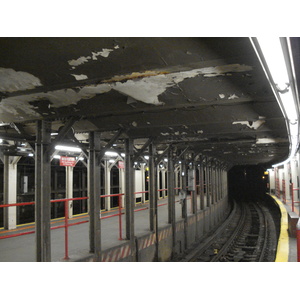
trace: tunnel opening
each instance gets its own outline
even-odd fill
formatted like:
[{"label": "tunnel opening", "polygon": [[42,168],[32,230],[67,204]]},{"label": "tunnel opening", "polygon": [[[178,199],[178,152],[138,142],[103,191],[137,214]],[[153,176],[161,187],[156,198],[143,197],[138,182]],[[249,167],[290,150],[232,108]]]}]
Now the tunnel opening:
[{"label": "tunnel opening", "polygon": [[264,175],[265,169],[263,166],[255,166],[250,165],[246,166],[236,166],[230,169],[228,173],[228,191],[229,199],[239,201],[243,200],[246,201],[257,201],[264,198],[266,193],[269,182],[269,177]]}]

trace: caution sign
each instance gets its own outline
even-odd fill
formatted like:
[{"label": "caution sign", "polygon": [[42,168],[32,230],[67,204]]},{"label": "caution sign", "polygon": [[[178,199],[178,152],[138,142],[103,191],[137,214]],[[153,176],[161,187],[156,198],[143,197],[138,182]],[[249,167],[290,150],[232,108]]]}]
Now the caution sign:
[{"label": "caution sign", "polygon": [[60,166],[70,166],[74,167],[76,165],[76,161],[75,157],[71,157],[61,156],[60,159]]},{"label": "caution sign", "polygon": [[118,161],[118,168],[120,169],[124,169],[125,168],[124,161]]}]

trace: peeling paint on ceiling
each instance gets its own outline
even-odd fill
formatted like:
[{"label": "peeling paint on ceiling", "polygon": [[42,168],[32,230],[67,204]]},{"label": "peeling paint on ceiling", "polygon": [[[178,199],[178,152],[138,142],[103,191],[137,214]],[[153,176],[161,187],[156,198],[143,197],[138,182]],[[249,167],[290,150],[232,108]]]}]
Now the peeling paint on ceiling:
[{"label": "peeling paint on ceiling", "polygon": [[29,89],[33,89],[38,86],[42,86],[40,79],[29,73],[21,71],[16,71],[10,68],[1,68],[0,66],[0,91],[3,92],[11,92],[28,90]]},{"label": "peeling paint on ceiling", "polygon": [[278,138],[259,138],[258,140],[257,138],[256,144],[264,144],[277,143],[281,143],[288,142],[288,139]]},{"label": "peeling paint on ceiling", "polygon": [[88,79],[88,76],[83,74],[78,75],[74,74],[70,74],[75,77],[76,80],[83,80]]},{"label": "peeling paint on ceiling", "polygon": [[245,125],[250,128],[256,130],[262,126],[265,122],[265,120],[261,119],[254,121],[236,121],[231,124],[235,125],[240,124],[242,125]]},{"label": "peeling paint on ceiling", "polygon": [[[36,112],[33,106],[28,103],[40,100],[48,100],[54,108],[64,107],[72,104],[75,105],[82,99],[88,99],[92,98],[98,94],[106,93],[112,90],[115,90],[134,99],[148,104],[157,105],[163,105],[164,103],[159,100],[158,96],[165,92],[167,88],[175,86],[186,79],[195,77],[201,75],[206,75],[210,72],[216,76],[220,75],[224,72],[242,72],[251,70],[252,66],[234,64],[232,65],[227,65],[214,67],[195,69],[179,72],[155,75],[155,71],[149,71],[144,73],[145,77],[134,79],[130,79],[123,82],[106,82],[95,85],[84,86],[77,91],[73,89],[65,89],[48,92],[37,93],[26,95],[4,98],[0,104],[0,109],[4,107],[11,112],[12,115],[17,115],[12,105],[14,106],[18,103],[23,103],[25,108],[25,103],[27,103],[26,113],[30,120],[30,117],[36,117]],[[32,81],[28,80],[27,88],[34,87],[34,84],[39,85],[39,80],[34,82],[31,74],[26,75]],[[86,79],[84,74],[79,75],[71,74],[78,80]],[[116,79],[124,80],[127,75],[112,78]],[[130,74],[130,76],[139,74],[139,76],[143,74],[138,72]],[[25,113],[24,108],[20,108]],[[85,60],[79,60],[84,62]],[[25,89],[25,84],[23,86]]]},{"label": "peeling paint on ceiling", "polygon": [[80,65],[84,64],[90,61],[91,60],[95,60],[99,59],[96,57],[101,56],[107,58],[111,52],[117,49],[119,49],[119,47],[118,45],[114,47],[114,49],[103,48],[101,51],[95,52],[91,52],[92,55],[90,56],[82,56],[76,59],[69,60],[68,63],[72,68],[73,69],[74,69]]}]

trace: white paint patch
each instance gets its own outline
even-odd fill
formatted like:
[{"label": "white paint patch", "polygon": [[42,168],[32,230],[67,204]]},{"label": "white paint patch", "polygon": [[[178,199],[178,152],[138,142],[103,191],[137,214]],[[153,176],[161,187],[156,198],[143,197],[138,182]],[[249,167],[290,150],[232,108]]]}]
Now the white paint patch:
[{"label": "white paint patch", "polygon": [[201,69],[202,74],[204,74],[204,77],[210,77],[223,76],[227,74],[238,72],[242,72],[251,71],[253,68],[251,66],[236,64],[231,64],[229,65],[225,65],[221,66],[211,67]]},{"label": "white paint patch", "polygon": [[223,94],[219,94],[219,97],[222,99],[226,98],[225,97],[225,95]]},{"label": "white paint patch", "polygon": [[259,138],[256,140],[256,144],[266,144],[281,143],[289,141],[287,139],[277,138]]},{"label": "white paint patch", "polygon": [[42,86],[40,79],[29,73],[21,71],[16,71],[10,68],[0,68],[0,91],[3,92],[11,92],[27,90],[29,89],[33,89],[38,86]]},{"label": "white paint patch", "polygon": [[113,49],[105,49],[107,48],[103,49],[101,50],[103,51],[99,52],[99,56],[100,55],[103,57],[108,57],[110,53],[111,52],[115,50]]},{"label": "white paint patch", "polygon": [[98,94],[101,94],[109,92],[112,88],[110,84],[100,84],[98,85],[92,85],[83,87],[78,93],[80,97],[84,99],[88,99],[93,97]]},{"label": "white paint patch", "polygon": [[236,121],[231,124],[235,125],[238,124],[245,125],[250,128],[256,130],[265,123],[265,120],[264,120],[260,119],[262,120],[258,120],[251,122],[253,121]]},{"label": "white paint patch", "polygon": [[68,62],[70,66],[76,67],[89,61],[90,58],[91,60],[91,57],[90,56],[86,57],[83,56],[75,60],[69,60]]},{"label": "white paint patch", "polygon": [[158,100],[158,95],[162,94],[166,89],[167,87],[172,85],[169,80],[165,75],[160,75],[156,76],[152,76],[147,78],[138,79],[134,80],[129,80],[123,83],[117,82],[110,85],[115,90],[123,94],[131,97],[142,102],[150,104],[159,105],[164,104]]},{"label": "white paint patch", "polygon": [[75,77],[76,80],[83,80],[88,79],[88,76],[83,74],[78,75],[74,74],[70,74]]},{"label": "white paint patch", "polygon": [[91,52],[92,56],[82,56],[77,59],[69,60],[68,63],[72,68],[73,69],[78,66],[86,63],[90,61],[91,60],[95,60],[99,59],[96,57],[101,56],[107,58],[111,52],[117,49],[119,49],[119,47],[118,45],[113,48],[115,49],[110,49],[104,48],[100,51],[96,52]]},{"label": "white paint patch", "polygon": [[238,99],[239,97],[234,94],[232,96],[231,94],[228,98],[229,100]]},{"label": "white paint patch", "polygon": [[[75,105],[82,99],[88,99],[92,98],[96,95],[106,93],[112,90],[115,90],[134,99],[148,104],[159,105],[163,104],[158,98],[161,94],[165,92],[167,88],[175,86],[186,79],[195,77],[201,75],[207,75],[210,71],[215,77],[223,73],[221,72],[242,72],[251,70],[253,67],[242,65],[226,65],[224,66],[196,69],[187,71],[164,74],[149,71],[144,73],[139,73],[142,77],[133,79],[125,79],[127,75],[120,76],[120,78],[124,78],[125,82],[113,82],[109,80],[99,84],[86,86],[76,91],[72,89],[65,89],[43,93],[38,93],[13,97],[9,97],[1,100],[0,109],[5,108],[9,114],[16,119],[19,112],[25,115],[25,120],[32,120],[39,116],[32,105],[28,103],[38,100],[49,100],[53,108],[65,107],[72,104]],[[10,91],[33,88],[37,86],[41,85],[39,79],[30,74],[23,72],[17,72],[11,69],[2,69],[2,80],[1,91]],[[87,62],[93,58],[89,57],[82,57],[76,60],[69,61],[69,64],[74,67]],[[9,75],[10,72],[17,83],[17,78],[21,75],[19,85],[13,85],[8,78],[12,78]],[[5,115],[0,113],[1,121],[7,122],[2,117],[6,119]],[[257,126],[256,123],[251,125],[247,122],[250,128]],[[83,73],[77,78],[85,79]],[[13,117],[7,116],[9,123]],[[175,135],[179,135],[179,132],[175,132]],[[18,106],[18,111],[14,108]]]}]

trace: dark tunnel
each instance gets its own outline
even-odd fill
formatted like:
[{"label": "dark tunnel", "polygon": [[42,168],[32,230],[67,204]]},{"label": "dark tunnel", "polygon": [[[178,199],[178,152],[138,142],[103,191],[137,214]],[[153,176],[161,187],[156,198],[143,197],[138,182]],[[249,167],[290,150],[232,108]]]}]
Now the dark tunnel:
[{"label": "dark tunnel", "polygon": [[250,201],[262,199],[267,191],[268,183],[268,176],[264,174],[266,170],[261,166],[234,166],[228,173],[228,185],[229,199],[239,201],[241,200]]}]

